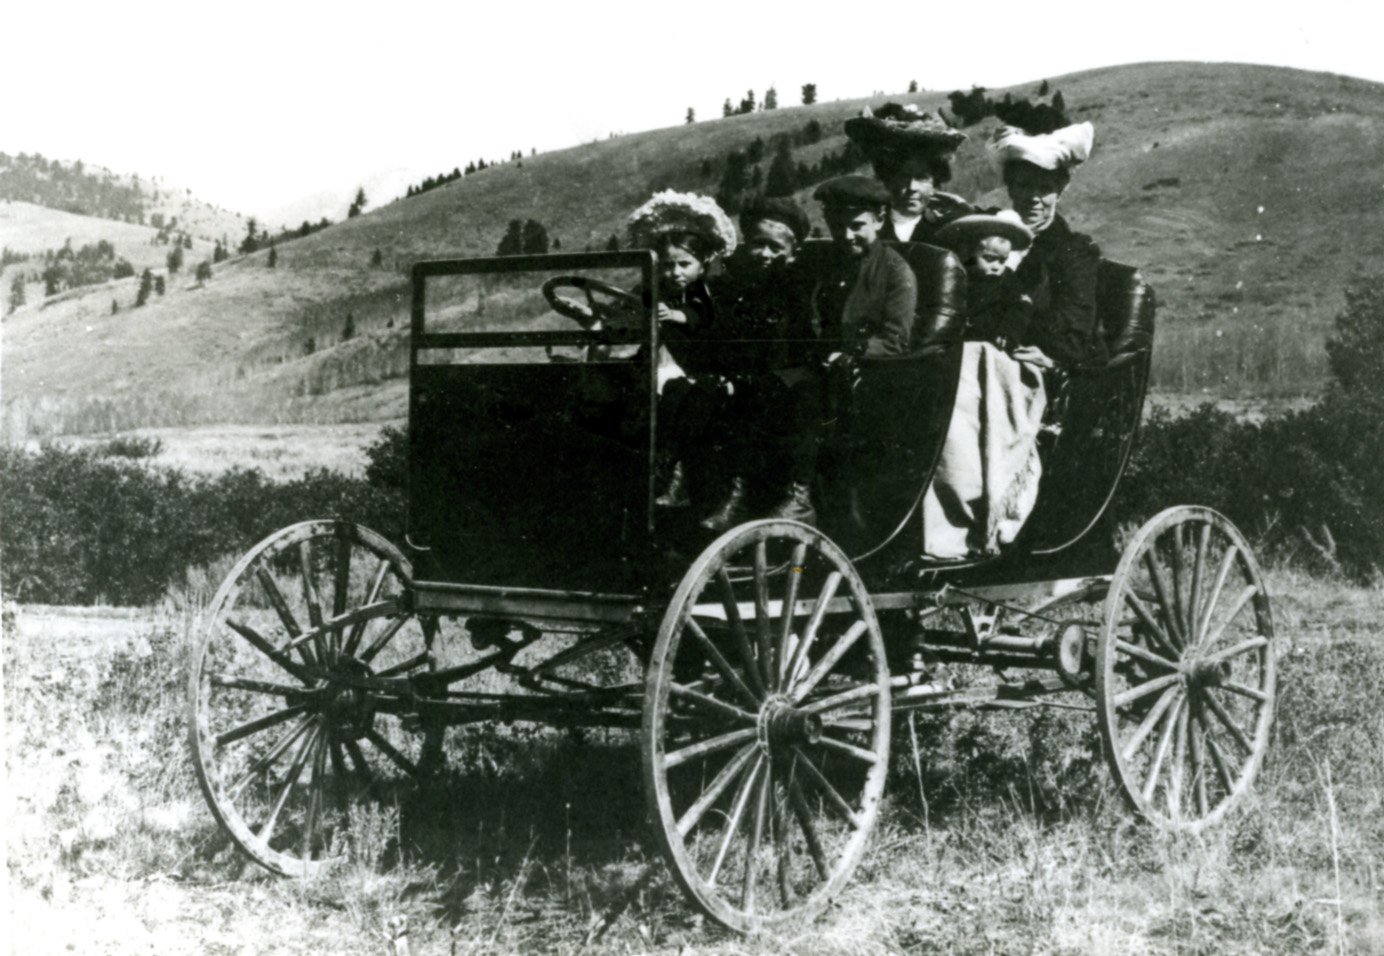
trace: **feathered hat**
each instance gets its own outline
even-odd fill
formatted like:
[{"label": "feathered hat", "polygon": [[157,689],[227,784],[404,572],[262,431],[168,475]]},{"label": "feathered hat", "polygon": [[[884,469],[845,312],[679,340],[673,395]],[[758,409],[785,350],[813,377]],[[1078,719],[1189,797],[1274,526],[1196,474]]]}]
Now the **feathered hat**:
[{"label": "feathered hat", "polygon": [[954,129],[938,116],[921,110],[915,105],[889,102],[872,111],[867,105],[859,116],[846,120],[844,126],[846,135],[862,149],[872,160],[881,156],[897,156],[920,152],[944,154],[954,152],[968,137],[964,132]]},{"label": "feathered hat", "polygon": [[712,198],[696,194],[666,190],[656,194],[631,214],[627,224],[628,244],[635,248],[653,248],[659,237],[672,233],[697,235],[711,243],[715,254],[729,255],[738,246],[734,226],[729,217]]},{"label": "feathered hat", "polygon": [[1093,147],[1094,129],[1090,122],[1083,122],[1044,133],[1030,134],[1019,128],[1005,125],[998,127],[988,145],[988,150],[992,163],[1002,173],[1006,162],[1022,161],[1047,170],[1069,170],[1085,161],[1089,156]]}]

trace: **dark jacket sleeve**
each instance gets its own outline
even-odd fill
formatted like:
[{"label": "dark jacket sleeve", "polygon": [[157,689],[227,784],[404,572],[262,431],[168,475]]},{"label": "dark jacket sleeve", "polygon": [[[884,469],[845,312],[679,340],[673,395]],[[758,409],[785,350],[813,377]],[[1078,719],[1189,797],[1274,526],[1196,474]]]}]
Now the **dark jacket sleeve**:
[{"label": "dark jacket sleeve", "polygon": [[1035,243],[1033,251],[1020,268],[1020,276],[1034,300],[1034,317],[1029,330],[1029,340],[1061,366],[1104,362],[1105,350],[1097,328],[1096,295],[1100,250],[1090,237],[1065,229],[1065,222],[1062,229],[1050,236],[1044,235]]},{"label": "dark jacket sleeve", "polygon": [[891,248],[884,247],[879,250],[877,261],[870,264],[868,296],[864,304],[866,310],[861,327],[866,331],[861,352],[866,357],[901,355],[908,352],[916,316],[917,284],[912,270],[904,259]]}]

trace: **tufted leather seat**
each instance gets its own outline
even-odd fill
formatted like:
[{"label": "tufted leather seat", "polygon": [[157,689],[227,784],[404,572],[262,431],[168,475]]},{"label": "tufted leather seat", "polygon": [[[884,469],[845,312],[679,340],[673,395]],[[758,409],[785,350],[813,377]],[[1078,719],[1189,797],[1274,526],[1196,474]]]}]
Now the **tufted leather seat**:
[{"label": "tufted leather seat", "polygon": [[966,273],[958,257],[947,249],[923,243],[891,243],[889,243],[906,259],[917,278],[918,298],[912,341],[913,352],[934,346],[950,345],[961,341],[966,311]]},{"label": "tufted leather seat", "polygon": [[1134,267],[1103,259],[1099,263],[1097,278],[1097,322],[1110,356],[1107,368],[1125,365],[1136,356],[1151,351],[1154,332],[1156,301],[1155,293]]}]

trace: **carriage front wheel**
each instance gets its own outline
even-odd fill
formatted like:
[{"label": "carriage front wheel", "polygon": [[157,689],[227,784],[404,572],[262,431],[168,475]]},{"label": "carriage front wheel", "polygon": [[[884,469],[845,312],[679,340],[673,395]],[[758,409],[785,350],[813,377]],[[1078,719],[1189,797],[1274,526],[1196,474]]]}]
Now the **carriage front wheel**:
[{"label": "carriage front wheel", "polygon": [[1163,511],[1141,527],[1124,551],[1106,596],[1095,664],[1097,714],[1109,762],[1125,800],[1146,819],[1175,831],[1195,832],[1223,817],[1251,788],[1268,746],[1276,689],[1272,618],[1262,575],[1246,541],[1230,521],[1209,508],[1182,506]]},{"label": "carriage front wheel", "polygon": [[367,529],[345,521],[314,520],[283,528],[251,549],[234,567],[208,607],[192,656],[190,678],[190,741],[197,777],[215,817],[232,840],[254,861],[279,874],[305,877],[348,848],[351,816],[372,804],[384,813],[441,759],[441,729],[421,733],[409,725],[414,704],[410,679],[434,670],[435,621],[415,617],[410,606],[411,565],[391,543]]},{"label": "carriage front wheel", "polygon": [[725,533],[704,551],[685,574],[662,620],[646,679],[642,747],[644,787],[656,833],[676,880],[700,909],[723,924],[743,932],[799,924],[818,913],[851,877],[878,814],[887,769],[890,728],[890,684],[882,636],[868,593],[844,553],[818,531],[793,521],[754,521]]}]

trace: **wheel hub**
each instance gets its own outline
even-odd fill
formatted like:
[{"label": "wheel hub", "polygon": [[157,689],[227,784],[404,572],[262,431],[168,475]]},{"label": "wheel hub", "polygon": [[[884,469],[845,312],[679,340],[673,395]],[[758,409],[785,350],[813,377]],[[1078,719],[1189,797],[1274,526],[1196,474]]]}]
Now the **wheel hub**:
[{"label": "wheel hub", "polygon": [[1187,680],[1197,687],[1219,687],[1228,675],[1223,661],[1196,660],[1189,663],[1186,668]]},{"label": "wheel hub", "polygon": [[814,744],[821,738],[823,726],[820,715],[806,712],[794,706],[786,698],[775,696],[766,701],[760,710],[757,723],[759,745],[768,753],[780,753],[793,745]]},{"label": "wheel hub", "polygon": [[320,711],[336,729],[354,739],[361,739],[373,726],[376,710],[374,695],[361,684],[362,679],[372,676],[371,667],[358,660],[343,660],[322,691]]}]

